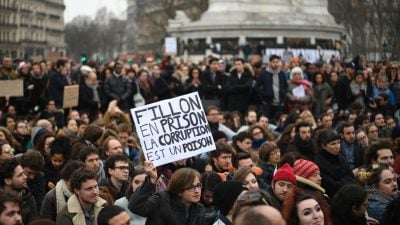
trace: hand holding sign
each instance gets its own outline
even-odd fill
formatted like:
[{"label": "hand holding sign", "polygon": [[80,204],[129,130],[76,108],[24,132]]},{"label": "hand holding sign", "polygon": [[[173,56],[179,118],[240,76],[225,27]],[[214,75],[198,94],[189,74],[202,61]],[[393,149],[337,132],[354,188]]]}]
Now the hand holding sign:
[{"label": "hand holding sign", "polygon": [[153,164],[153,162],[148,160],[144,162],[144,169],[146,173],[149,177],[150,178],[152,183],[155,183],[157,179],[157,172],[156,168]]}]

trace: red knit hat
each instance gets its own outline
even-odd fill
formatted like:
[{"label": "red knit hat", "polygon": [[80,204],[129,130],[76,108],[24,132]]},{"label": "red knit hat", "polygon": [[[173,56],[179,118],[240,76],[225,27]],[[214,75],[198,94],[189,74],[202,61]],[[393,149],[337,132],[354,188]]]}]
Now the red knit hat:
[{"label": "red knit hat", "polygon": [[320,171],[319,167],[314,163],[310,161],[302,159],[298,159],[300,160],[296,160],[294,164],[294,172],[295,174],[304,178],[308,179],[315,174],[315,173]]},{"label": "red knit hat", "polygon": [[296,178],[293,170],[288,163],[285,163],[284,165],[277,170],[273,178],[273,182],[280,181],[287,181],[293,184],[296,184]]}]

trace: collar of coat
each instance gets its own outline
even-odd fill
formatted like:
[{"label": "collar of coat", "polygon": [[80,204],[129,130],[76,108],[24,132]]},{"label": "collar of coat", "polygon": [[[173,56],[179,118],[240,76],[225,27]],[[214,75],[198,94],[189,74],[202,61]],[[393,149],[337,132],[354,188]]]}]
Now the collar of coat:
[{"label": "collar of coat", "polygon": [[323,193],[323,194],[325,193],[325,189],[323,188],[319,185],[310,180],[300,176],[296,175],[296,180],[302,183],[306,184],[315,189]]},{"label": "collar of coat", "polygon": [[[72,219],[73,224],[76,225],[86,225],[85,215],[78,198],[74,193],[69,199],[67,203],[68,213],[76,214]],[[99,197],[98,201],[94,204],[95,224],[97,224],[97,216],[100,210],[103,206],[107,204],[106,200],[103,199]]]}]

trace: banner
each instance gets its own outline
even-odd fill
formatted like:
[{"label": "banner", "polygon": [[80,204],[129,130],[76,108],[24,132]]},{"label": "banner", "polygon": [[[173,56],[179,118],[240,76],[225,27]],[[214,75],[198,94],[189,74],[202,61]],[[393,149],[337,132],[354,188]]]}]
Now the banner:
[{"label": "banner", "polygon": [[179,160],[195,156],[205,152],[215,150],[215,145],[210,128],[208,124],[207,118],[202,106],[201,100],[197,92],[189,94],[139,107],[130,110],[136,129],[146,160],[152,160],[155,166],[158,166]]}]

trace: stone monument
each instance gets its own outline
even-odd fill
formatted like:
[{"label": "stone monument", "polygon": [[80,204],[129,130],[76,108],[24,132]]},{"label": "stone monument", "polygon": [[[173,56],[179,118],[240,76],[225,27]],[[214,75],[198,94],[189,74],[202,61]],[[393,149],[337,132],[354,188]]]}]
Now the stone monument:
[{"label": "stone monument", "polygon": [[169,21],[168,32],[173,36],[178,38],[180,43],[190,47],[193,43],[208,47],[212,51],[218,51],[223,54],[229,52],[231,48],[239,50],[246,44],[258,45],[256,43],[265,43],[267,48],[295,48],[336,49],[337,43],[341,43],[341,37],[345,32],[344,28],[336,23],[334,19],[329,13],[327,7],[327,0],[209,0],[209,7],[207,11],[202,14],[201,18],[197,21],[190,21],[183,12],[178,12],[175,19]]}]

